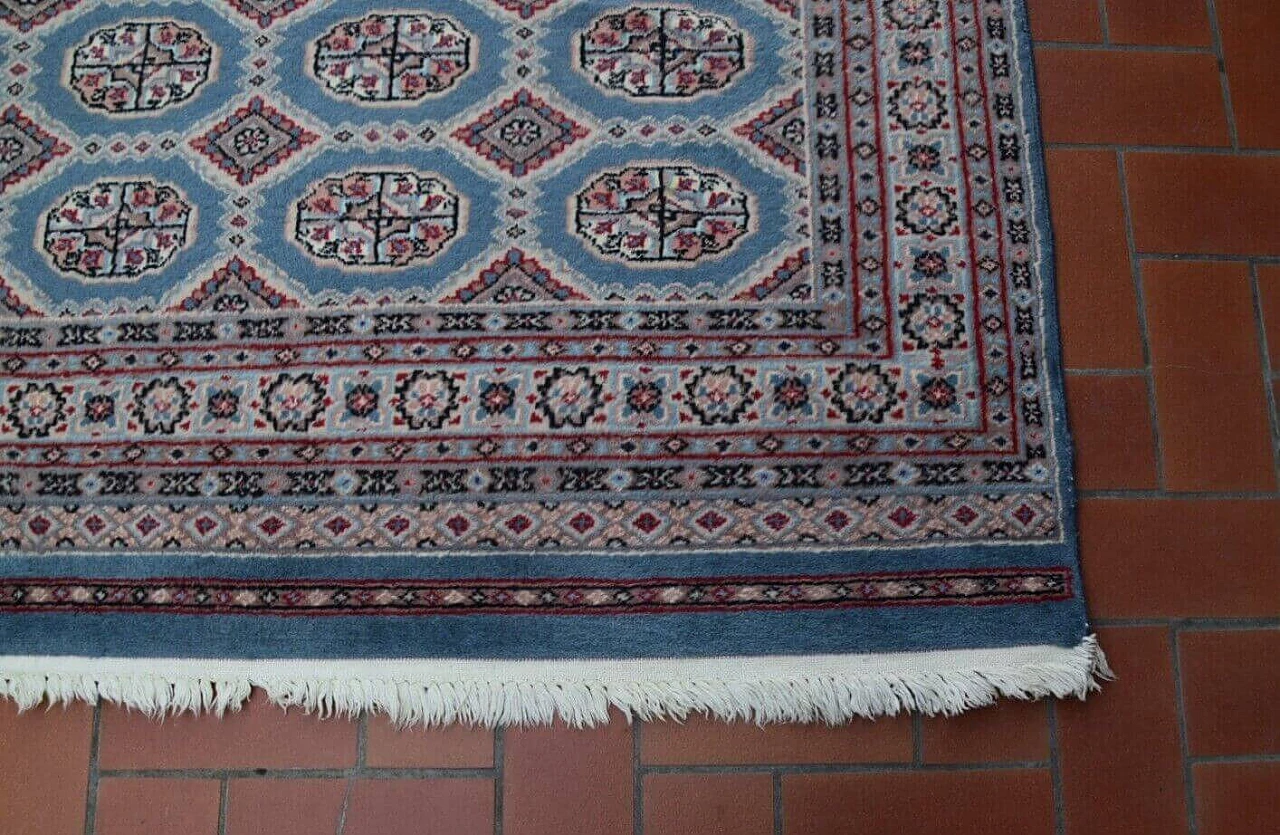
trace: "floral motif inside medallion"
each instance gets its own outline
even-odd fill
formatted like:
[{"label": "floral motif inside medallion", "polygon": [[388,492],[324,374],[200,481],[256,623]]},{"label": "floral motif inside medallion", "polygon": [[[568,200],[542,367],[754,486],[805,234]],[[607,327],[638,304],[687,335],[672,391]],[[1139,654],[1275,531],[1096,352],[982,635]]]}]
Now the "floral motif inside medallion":
[{"label": "floral motif inside medallion", "polygon": [[191,140],[190,145],[216,164],[221,170],[243,186],[274,168],[303,147],[317,141],[319,137],[270,105],[260,96],[254,96],[247,104],[239,108],[205,132]]},{"label": "floral motif inside medallion", "polygon": [[685,389],[690,407],[702,425],[735,425],[750,406],[754,386],[732,364],[721,367],[702,367],[686,384]]},{"label": "floral motif inside medallion", "polygon": [[72,191],[47,212],[44,225],[42,246],[59,270],[92,279],[107,281],[129,280],[163,267],[187,244],[196,209],[175,185],[147,180],[132,181],[100,181],[86,188]]},{"label": "floral motif inside medallion", "polygon": [[633,263],[662,262],[690,263],[727,251],[748,232],[751,224],[750,201],[745,191],[726,175],[678,164],[652,164],[599,173],[577,196],[574,218],[577,233],[591,243],[600,253]]},{"label": "floral motif inside medallion", "polygon": [[116,114],[144,114],[159,111],[192,98],[214,71],[217,57],[215,47],[199,30],[175,21],[130,21],[96,31],[72,53],[69,69],[69,84],[86,107]]},{"label": "floral motif inside medallion", "polygon": [[453,377],[442,371],[424,371],[418,370],[401,380],[395,389],[394,403],[397,414],[397,421],[416,431],[441,428],[457,409],[460,390]]},{"label": "floral motif inside medallion", "polygon": [[744,33],[726,18],[692,9],[665,7],[635,7],[598,18],[581,37],[579,63],[599,87],[637,98],[668,98],[681,99],[728,86],[747,64]]},{"label": "floral motif inside medallion", "polygon": [[875,363],[848,363],[840,370],[832,382],[831,401],[849,423],[882,423],[889,412],[898,404],[901,394],[898,386],[891,374]]},{"label": "floral motif inside medallion", "polygon": [[410,171],[352,171],[316,182],[295,206],[294,238],[311,256],[352,266],[401,267],[433,258],[458,234],[462,219],[462,200],[443,180],[430,174]]},{"label": "floral motif inside medallion", "polygon": [[44,438],[63,425],[67,417],[67,398],[54,384],[30,382],[23,386],[12,386],[9,391],[6,421],[19,438]]},{"label": "floral motif inside medallion", "polygon": [[541,414],[552,428],[559,429],[570,427],[583,428],[599,410],[602,404],[603,386],[598,375],[586,366],[573,368],[559,367],[552,371],[538,387],[538,404]]},{"label": "floral motif inside medallion", "polygon": [[515,176],[525,176],[560,154],[570,145],[588,135],[588,129],[525,89],[521,89],[512,96],[486,111],[473,122],[456,130],[452,135],[499,168]]},{"label": "floral motif inside medallion", "polygon": [[373,13],[361,19],[344,21],[333,28],[315,43],[312,69],[317,79],[332,93],[368,102],[411,102],[445,92],[471,69],[471,36],[450,18],[423,14],[395,14]]}]

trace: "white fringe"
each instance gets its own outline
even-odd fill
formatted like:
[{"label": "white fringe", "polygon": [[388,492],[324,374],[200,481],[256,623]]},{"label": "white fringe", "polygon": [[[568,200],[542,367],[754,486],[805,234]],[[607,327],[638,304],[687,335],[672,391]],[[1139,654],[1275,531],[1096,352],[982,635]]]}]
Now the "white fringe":
[{"label": "white fringe", "polygon": [[548,724],[557,717],[575,728],[608,722],[611,707],[637,719],[684,718],[694,712],[759,723],[820,721],[831,724],[907,711],[949,715],[990,704],[999,698],[1084,697],[1113,675],[1094,636],[1073,647],[1041,646],[917,653],[681,659],[498,661],[391,659],[341,661],[158,659],[0,656],[0,695],[14,699],[21,709],[80,700],[95,703],[100,699],[161,717],[167,714],[238,711],[256,686],[281,707],[297,706],[323,716],[383,712],[399,725],[438,725],[458,723],[490,727]]}]

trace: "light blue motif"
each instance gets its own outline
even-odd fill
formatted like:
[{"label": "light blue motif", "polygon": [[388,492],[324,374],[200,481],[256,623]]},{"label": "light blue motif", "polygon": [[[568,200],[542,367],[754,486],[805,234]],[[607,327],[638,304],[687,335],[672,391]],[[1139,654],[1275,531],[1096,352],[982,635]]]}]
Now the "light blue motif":
[{"label": "light blue motif", "polygon": [[[750,267],[768,253],[789,242],[795,244],[775,253],[779,263],[807,243],[793,232],[801,220],[788,212],[788,197],[795,186],[776,173],[760,168],[731,145],[700,140],[684,143],[629,144],[622,147],[598,146],[542,184],[543,232],[547,237],[544,242],[597,286],[618,284],[629,287],[645,284],[661,285],[677,283],[688,286],[709,282],[722,286],[750,273]],[[601,172],[622,170],[630,165],[659,162],[685,165],[726,175],[754,198],[749,231],[722,255],[705,257],[698,261],[667,266],[650,261],[639,267],[601,253],[593,244],[574,232],[576,197]],[[761,274],[771,270],[775,265],[761,266]]]},{"label": "light blue motif", "polygon": [[[497,200],[493,193],[495,186],[478,176],[441,148],[400,151],[330,150],[289,171],[287,176],[265,189],[258,228],[263,238],[257,248],[263,258],[272,260],[285,273],[318,294],[328,290],[349,292],[354,288],[368,288],[369,292],[418,288],[438,289],[489,246],[497,234]],[[415,261],[402,268],[347,266],[334,261],[320,261],[306,254],[294,239],[290,211],[314,181],[343,174],[351,170],[433,172],[452,186],[450,190],[464,199],[465,230],[461,230],[446,248],[428,261]]]},{"label": "light blue motif", "polygon": [[[49,114],[81,136],[173,132],[191,133],[192,126],[205,120],[243,89],[241,61],[247,56],[244,32],[231,24],[227,17],[198,2],[105,4],[67,23],[46,46],[40,62],[42,68],[37,100]],[[59,82],[70,63],[72,53],[95,32],[129,21],[168,20],[198,29],[217,49],[217,67],[211,78],[203,83],[191,98],[156,111],[130,115],[108,115],[104,110],[88,108],[72,90]],[[152,161],[138,170],[154,171],[155,165]]]},{"label": "light blue motif", "polygon": [[[507,33],[511,29],[465,2],[399,3],[374,4],[361,2],[336,2],[282,31],[277,53],[282,61],[276,71],[289,82],[286,87],[291,100],[316,118],[334,126],[347,122],[360,126],[372,123],[389,124],[398,121],[417,123],[424,121],[443,122],[452,119],[486,99],[504,85],[501,73],[508,62],[501,54],[511,47]],[[418,100],[371,104],[346,96],[337,96],[312,75],[309,65],[314,43],[340,23],[379,13],[420,13],[450,18],[471,36],[471,68],[443,93]]]},{"label": "light blue motif", "polygon": [[[591,2],[571,5],[542,40],[547,53],[543,61],[547,74],[542,84],[555,90],[557,94],[603,119],[616,119],[626,122],[675,116],[719,122],[728,130],[725,120],[757,105],[770,106],[773,101],[762,102],[770,89],[788,82],[782,57],[795,48],[796,40],[786,33],[796,23],[772,15],[766,16],[742,0],[700,0],[695,4],[660,2],[642,2],[601,3]],[[751,40],[745,68],[724,88],[705,92],[687,99],[650,97],[632,98],[619,91],[607,91],[597,86],[580,67],[580,38],[600,16],[636,7],[664,7],[688,8],[726,18]]]},{"label": "light blue motif", "polygon": [[[76,161],[56,176],[13,201],[12,229],[7,238],[6,262],[22,272],[54,301],[87,302],[96,299],[162,297],[173,287],[209,264],[219,250],[218,241],[222,233],[218,225],[222,195],[196,173],[184,159],[171,158],[165,161],[140,164],[136,162]],[[45,218],[49,210],[60,203],[66,194],[100,180],[143,180],[176,186],[196,210],[187,227],[186,244],[163,266],[130,279],[109,281],[87,279],[54,269],[42,245]]]}]

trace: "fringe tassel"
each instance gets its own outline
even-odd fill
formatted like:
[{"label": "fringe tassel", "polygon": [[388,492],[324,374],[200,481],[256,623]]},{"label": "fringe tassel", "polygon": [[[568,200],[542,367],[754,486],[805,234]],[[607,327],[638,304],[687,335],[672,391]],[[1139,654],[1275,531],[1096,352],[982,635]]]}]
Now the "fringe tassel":
[{"label": "fringe tassel", "polygon": [[326,716],[382,712],[401,726],[463,724],[486,726],[548,725],[557,717],[575,728],[606,723],[612,708],[639,719],[684,718],[695,712],[758,723],[821,721],[830,724],[906,711],[950,715],[992,703],[1001,696],[1021,699],[1083,697],[1114,676],[1093,635],[1072,648],[1040,647],[883,655],[641,661],[520,661],[512,662],[432,661],[216,661],[145,659],[0,658],[0,694],[16,701],[20,710],[78,700],[95,703],[100,699],[161,717],[167,714],[237,711],[259,686],[273,702]]}]

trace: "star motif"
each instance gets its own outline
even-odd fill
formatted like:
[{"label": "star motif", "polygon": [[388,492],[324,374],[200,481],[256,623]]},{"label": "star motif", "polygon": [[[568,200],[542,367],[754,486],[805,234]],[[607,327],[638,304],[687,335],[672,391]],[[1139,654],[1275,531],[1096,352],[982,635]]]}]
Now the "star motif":
[{"label": "star motif", "polygon": [[219,168],[243,187],[281,163],[301,148],[316,141],[319,137],[268,104],[259,96],[255,96],[249,102],[190,142],[191,147],[215,163]]},{"label": "star motif", "polygon": [[515,177],[522,177],[537,169],[562,152],[574,142],[587,136],[589,130],[525,89],[521,89],[512,96],[486,112],[473,122],[456,130],[452,135],[488,161]]}]

